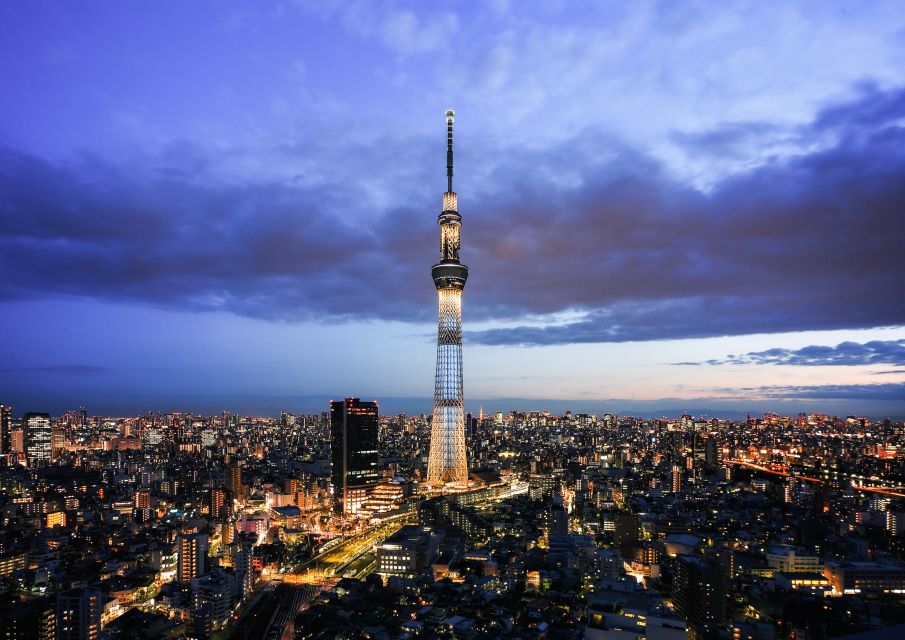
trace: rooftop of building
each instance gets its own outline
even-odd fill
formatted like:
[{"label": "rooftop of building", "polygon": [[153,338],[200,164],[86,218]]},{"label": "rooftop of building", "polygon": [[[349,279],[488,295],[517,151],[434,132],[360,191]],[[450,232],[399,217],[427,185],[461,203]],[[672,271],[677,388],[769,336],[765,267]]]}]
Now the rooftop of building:
[{"label": "rooftop of building", "polygon": [[404,527],[385,540],[379,547],[383,549],[391,549],[396,548],[403,549],[416,550],[425,549],[430,546],[432,537],[436,535],[432,528],[428,527],[420,527],[416,525],[409,525]]}]

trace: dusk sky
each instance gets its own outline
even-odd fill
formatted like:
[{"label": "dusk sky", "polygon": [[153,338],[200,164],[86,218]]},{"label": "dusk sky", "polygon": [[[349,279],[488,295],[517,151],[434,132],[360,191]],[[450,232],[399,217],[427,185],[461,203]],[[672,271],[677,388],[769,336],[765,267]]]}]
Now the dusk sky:
[{"label": "dusk sky", "polygon": [[456,189],[463,218],[462,260],[471,269],[463,301],[465,410],[566,409],[651,415],[685,410],[731,416],[768,410],[905,417],[905,11],[901,0],[861,2],[261,2],[61,2],[0,2],[0,401],[21,412],[87,407],[90,413],[323,411],[326,399],[352,395],[381,401],[381,411],[429,412],[433,394],[437,303],[429,269],[438,256],[437,218],[445,185],[445,107],[456,108]]}]

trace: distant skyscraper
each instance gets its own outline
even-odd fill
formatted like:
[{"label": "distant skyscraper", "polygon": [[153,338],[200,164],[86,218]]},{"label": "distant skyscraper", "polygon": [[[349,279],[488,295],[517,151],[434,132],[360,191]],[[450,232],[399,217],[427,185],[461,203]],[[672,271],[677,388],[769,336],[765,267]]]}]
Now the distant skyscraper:
[{"label": "distant skyscraper", "polygon": [[11,453],[11,441],[10,436],[12,411],[12,407],[0,405],[0,455]]},{"label": "distant skyscraper", "polygon": [[25,439],[25,446],[28,464],[30,466],[42,466],[47,464],[51,461],[52,453],[52,421],[50,415],[45,413],[27,413],[24,417]]},{"label": "distant skyscraper", "polygon": [[450,108],[446,112],[447,134],[447,167],[448,189],[443,195],[442,211],[438,218],[441,244],[440,261],[432,267],[432,274],[439,300],[437,354],[434,401],[428,468],[428,483],[435,485],[453,484],[465,486],[468,479],[464,419],[464,398],[463,393],[461,300],[469,269],[459,262],[461,217],[457,210],[457,195],[452,189],[453,166],[453,133],[454,111]]},{"label": "distant skyscraper", "polygon": [[711,434],[709,438],[707,439],[705,447],[705,463],[711,467],[715,467],[721,465],[721,451],[715,434]]},{"label": "distant skyscraper", "polygon": [[64,450],[65,446],[65,436],[66,434],[62,424],[57,424],[52,426],[51,439],[51,460],[56,461],[60,456]]},{"label": "distant skyscraper", "polygon": [[95,588],[69,590],[59,593],[57,597],[56,628],[56,640],[93,640],[99,637],[101,629],[101,616],[103,609],[103,598],[100,590]]},{"label": "distant skyscraper", "polygon": [[363,402],[356,398],[347,398],[343,401],[331,401],[331,479],[334,491],[334,508],[337,513],[353,514],[358,512],[369,491],[378,482],[378,406],[376,402]]}]

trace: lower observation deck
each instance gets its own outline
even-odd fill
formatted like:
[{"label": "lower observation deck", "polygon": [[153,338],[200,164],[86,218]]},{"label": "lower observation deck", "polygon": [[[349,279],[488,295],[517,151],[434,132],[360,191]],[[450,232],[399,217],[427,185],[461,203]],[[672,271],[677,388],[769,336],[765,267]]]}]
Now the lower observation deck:
[{"label": "lower observation deck", "polygon": [[434,282],[437,289],[448,288],[463,290],[468,276],[468,270],[467,266],[457,263],[438,263],[433,266],[431,271]]}]

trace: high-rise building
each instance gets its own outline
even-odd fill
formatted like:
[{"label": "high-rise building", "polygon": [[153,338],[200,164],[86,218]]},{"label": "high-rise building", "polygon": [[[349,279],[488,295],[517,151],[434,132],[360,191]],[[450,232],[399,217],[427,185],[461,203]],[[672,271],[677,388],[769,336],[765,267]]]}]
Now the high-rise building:
[{"label": "high-rise building", "polygon": [[5,604],[0,611],[0,640],[55,640],[56,634],[56,606],[55,599],[48,597],[40,597],[13,604]]},{"label": "high-rise building", "polygon": [[715,435],[712,434],[707,440],[705,446],[705,463],[711,467],[715,467],[721,465],[721,451]]},{"label": "high-rise building", "polygon": [[0,405],[0,455],[3,455],[11,453],[11,448],[10,433],[12,424],[12,407],[8,406]]},{"label": "high-rise building", "polygon": [[153,518],[151,506],[150,491],[147,489],[138,489],[133,495],[133,517],[136,522],[146,523],[151,521]]},{"label": "high-rise building", "polygon": [[56,461],[61,455],[65,448],[66,433],[62,425],[58,424],[52,426],[51,437],[51,460]]},{"label": "high-rise building", "polygon": [[56,640],[93,640],[99,637],[101,629],[101,616],[103,609],[103,597],[101,591],[95,587],[84,589],[73,589],[61,592],[57,595],[56,626]]},{"label": "high-rise building", "polygon": [[683,472],[681,467],[677,464],[673,464],[671,468],[671,491],[674,493],[678,493],[682,491],[683,477]]},{"label": "high-rise building", "polygon": [[21,454],[25,454],[26,441],[25,434],[25,429],[19,428],[12,431],[10,435],[10,452],[17,455]]},{"label": "high-rise building", "polygon": [[178,540],[178,555],[177,580],[181,582],[190,582],[192,578],[199,576],[205,573],[206,556],[208,547],[208,538],[206,534],[194,533],[181,535]]},{"label": "high-rise building", "polygon": [[433,413],[428,466],[428,483],[435,485],[453,484],[463,486],[467,485],[468,475],[464,421],[464,399],[463,392],[461,300],[469,269],[459,261],[461,217],[457,210],[457,195],[452,189],[453,166],[453,135],[454,111],[449,109],[445,113],[447,126],[447,190],[443,195],[442,210],[438,218],[440,229],[440,261],[432,267],[432,275],[439,300],[437,354]]},{"label": "high-rise building", "polygon": [[67,524],[66,511],[53,511],[45,514],[45,527],[51,529],[57,526],[63,527],[65,528]]},{"label": "high-rise building", "polygon": [[621,546],[631,544],[639,541],[642,537],[642,525],[640,517],[636,514],[626,513],[618,513],[614,518],[614,544]]},{"label": "high-rise building", "polygon": [[235,533],[235,525],[232,520],[228,520],[225,522],[221,523],[221,543],[224,545],[228,545],[232,543],[234,539]]},{"label": "high-rise building", "polygon": [[133,495],[133,507],[137,509],[149,509],[151,505],[150,498],[150,491],[147,489],[138,489]]},{"label": "high-rise building", "polygon": [[[208,630],[212,630],[213,625],[222,625],[229,615],[234,594],[236,590],[235,575],[219,572],[193,578],[191,582],[192,606],[192,614],[193,622],[203,622],[203,626]],[[202,637],[210,637],[209,631]]]},{"label": "high-rise building", "polygon": [[724,623],[726,594],[725,569],[716,560],[690,555],[678,555],[676,563],[672,594],[677,611],[684,617],[696,638],[705,638],[714,637],[718,627]]},{"label": "high-rise building", "polygon": [[28,413],[24,415],[25,437],[25,447],[28,466],[42,466],[47,464],[51,461],[52,451],[52,421],[50,415],[46,413]]},{"label": "high-rise building", "polygon": [[227,492],[221,488],[211,488],[208,493],[208,512],[211,517],[219,519],[227,517],[229,512],[227,497]]},{"label": "high-rise building", "polygon": [[230,465],[229,470],[229,489],[232,499],[240,502],[244,500],[244,487],[242,483],[242,477],[241,468],[237,462],[233,461]]},{"label": "high-rise building", "polygon": [[349,397],[342,401],[331,401],[331,477],[334,493],[334,509],[337,513],[354,514],[360,510],[371,489],[378,482],[378,406],[376,402],[363,402],[358,399]]},{"label": "high-rise building", "polygon": [[251,591],[254,585],[254,575],[252,559],[252,551],[250,547],[242,545],[240,549],[233,554],[233,564],[238,582],[239,600],[243,600]]},{"label": "high-rise building", "polygon": [[562,505],[557,504],[553,504],[545,514],[546,520],[544,531],[549,544],[549,537],[556,535],[563,536],[568,534],[568,516]]},{"label": "high-rise building", "polygon": [[529,477],[529,498],[532,500],[541,500],[550,499],[555,495],[561,494],[561,477],[557,475],[547,473],[545,474],[531,474]]}]

